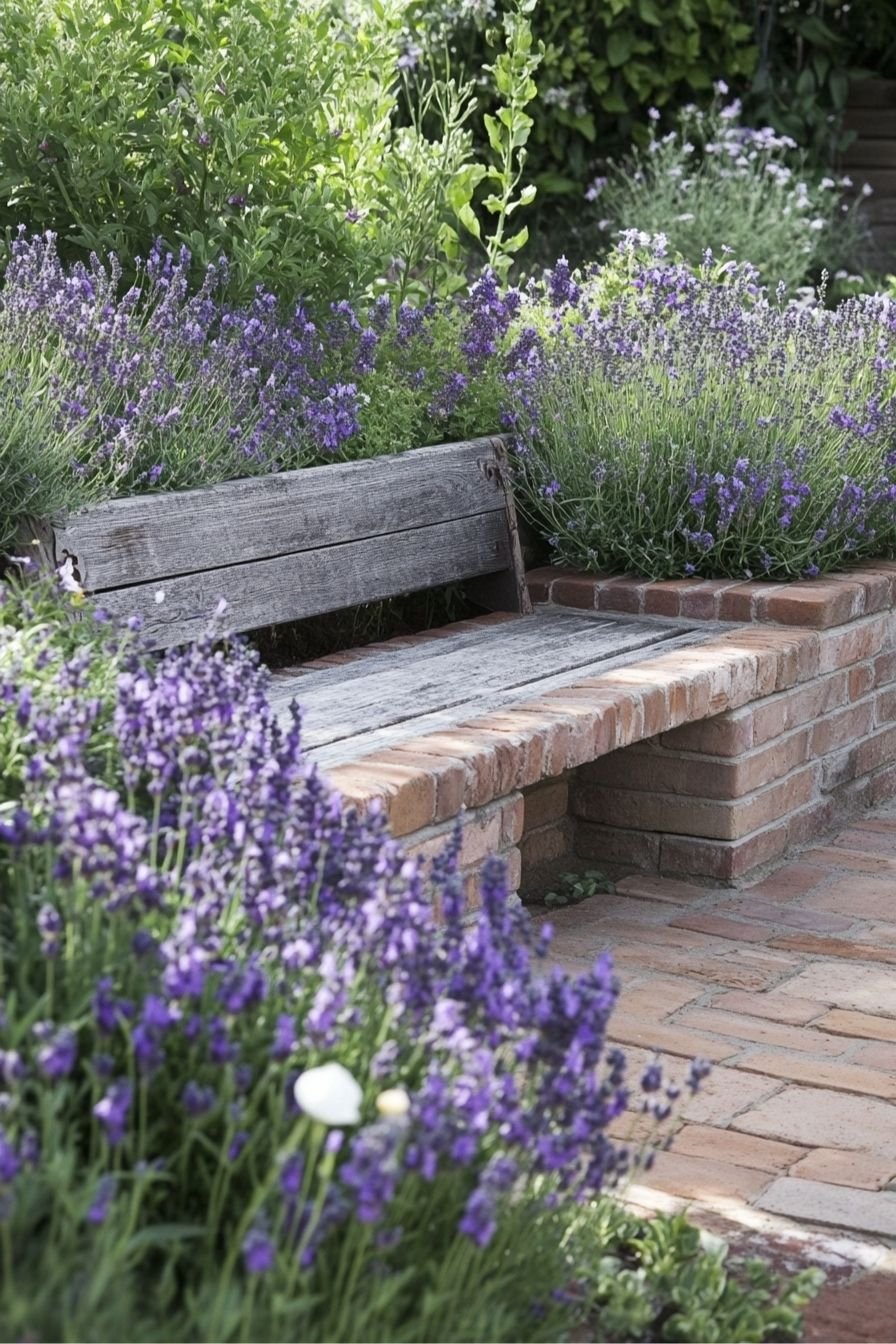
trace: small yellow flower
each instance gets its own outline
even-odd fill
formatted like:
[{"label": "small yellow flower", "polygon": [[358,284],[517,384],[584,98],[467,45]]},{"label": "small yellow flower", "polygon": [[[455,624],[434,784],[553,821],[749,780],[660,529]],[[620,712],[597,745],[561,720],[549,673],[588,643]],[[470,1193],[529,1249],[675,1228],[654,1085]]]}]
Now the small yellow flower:
[{"label": "small yellow flower", "polygon": [[407,1115],[410,1108],[410,1099],[406,1090],[400,1087],[385,1089],[377,1096],[375,1104],[378,1112],[382,1117],[389,1119],[399,1119]]}]

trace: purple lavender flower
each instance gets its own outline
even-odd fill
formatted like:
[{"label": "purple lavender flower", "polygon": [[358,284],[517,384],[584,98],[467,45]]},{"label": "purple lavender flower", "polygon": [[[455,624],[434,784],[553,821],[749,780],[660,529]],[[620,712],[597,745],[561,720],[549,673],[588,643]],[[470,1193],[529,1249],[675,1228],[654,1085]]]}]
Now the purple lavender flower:
[{"label": "purple lavender flower", "polygon": [[106,1094],[93,1108],[93,1114],[101,1123],[105,1131],[107,1140],[112,1147],[118,1146],[124,1138],[133,1097],[132,1084],[126,1079],[118,1079]]}]

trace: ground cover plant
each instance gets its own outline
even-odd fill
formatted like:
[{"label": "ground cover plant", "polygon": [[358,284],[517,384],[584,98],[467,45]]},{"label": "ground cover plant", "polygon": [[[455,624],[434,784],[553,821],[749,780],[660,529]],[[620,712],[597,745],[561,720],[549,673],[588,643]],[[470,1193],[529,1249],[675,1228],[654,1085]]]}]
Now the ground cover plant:
[{"label": "ground cover plant", "polygon": [[[633,1154],[606,1131],[627,1106],[662,1120],[679,1094],[656,1063],[628,1082],[625,1056],[605,1039],[618,988],[607,956],[576,977],[543,966],[549,936],[509,902],[503,866],[485,865],[479,913],[466,925],[454,845],[424,874],[389,837],[381,817],[350,814],[301,758],[298,720],[279,728],[266,703],[267,675],[244,645],[215,646],[211,638],[156,659],[83,605],[78,623],[46,587],[0,587],[0,911],[0,1078],[0,1336],[6,1339],[559,1339],[584,1322],[597,1338],[794,1339],[813,1275],[783,1287],[748,1270],[757,1293],[727,1275],[718,1250],[704,1251],[682,1220],[660,1220],[652,1231],[593,1197],[632,1166]],[[708,1067],[695,1060],[682,1085],[693,1091]]]},{"label": "ground cover plant", "polygon": [[514,401],[507,417],[517,437],[520,496],[561,562],[588,570],[630,571],[657,579],[693,575],[790,579],[841,569],[850,558],[896,553],[896,312],[886,296],[861,296],[832,309],[792,303],[761,288],[754,267],[710,254],[697,270],[666,256],[666,239],[632,235],[603,270],[581,285],[561,266],[548,281],[557,316],[549,340],[533,339],[526,365],[509,376]]}]

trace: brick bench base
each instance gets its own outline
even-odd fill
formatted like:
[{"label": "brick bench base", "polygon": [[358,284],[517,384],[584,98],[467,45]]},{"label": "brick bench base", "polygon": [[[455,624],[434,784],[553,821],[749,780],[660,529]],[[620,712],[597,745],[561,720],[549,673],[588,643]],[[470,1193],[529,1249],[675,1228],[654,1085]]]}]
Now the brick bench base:
[{"label": "brick bench base", "polygon": [[487,853],[505,854],[515,882],[547,865],[577,858],[682,876],[737,882],[823,831],[838,819],[896,794],[896,563],[881,562],[843,577],[791,585],[696,582],[657,583],[588,577],[552,569],[529,576],[534,598],[601,610],[736,621],[709,643],[597,676],[454,730],[425,737],[328,772],[333,783],[363,808],[376,796],[388,809],[393,832],[404,837],[410,853],[426,857],[438,847],[459,814],[463,825],[462,863],[471,880]]}]

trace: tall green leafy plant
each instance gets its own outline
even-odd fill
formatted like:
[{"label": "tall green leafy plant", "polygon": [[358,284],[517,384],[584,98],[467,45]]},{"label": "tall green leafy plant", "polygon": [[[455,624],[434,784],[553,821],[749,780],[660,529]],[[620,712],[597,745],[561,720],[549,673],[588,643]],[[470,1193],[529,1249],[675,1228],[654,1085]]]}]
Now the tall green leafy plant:
[{"label": "tall green leafy plant", "polygon": [[326,298],[388,280],[437,287],[459,263],[446,244],[445,226],[456,218],[448,189],[470,157],[469,99],[453,80],[442,79],[411,125],[396,126],[401,28],[407,0],[352,0],[341,13],[327,0],[188,0],[0,0],[0,227],[53,228],[69,256],[115,251],[128,271],[159,236],[189,245],[198,271],[224,253],[231,259],[233,291],[243,295],[274,279],[280,292]]}]

